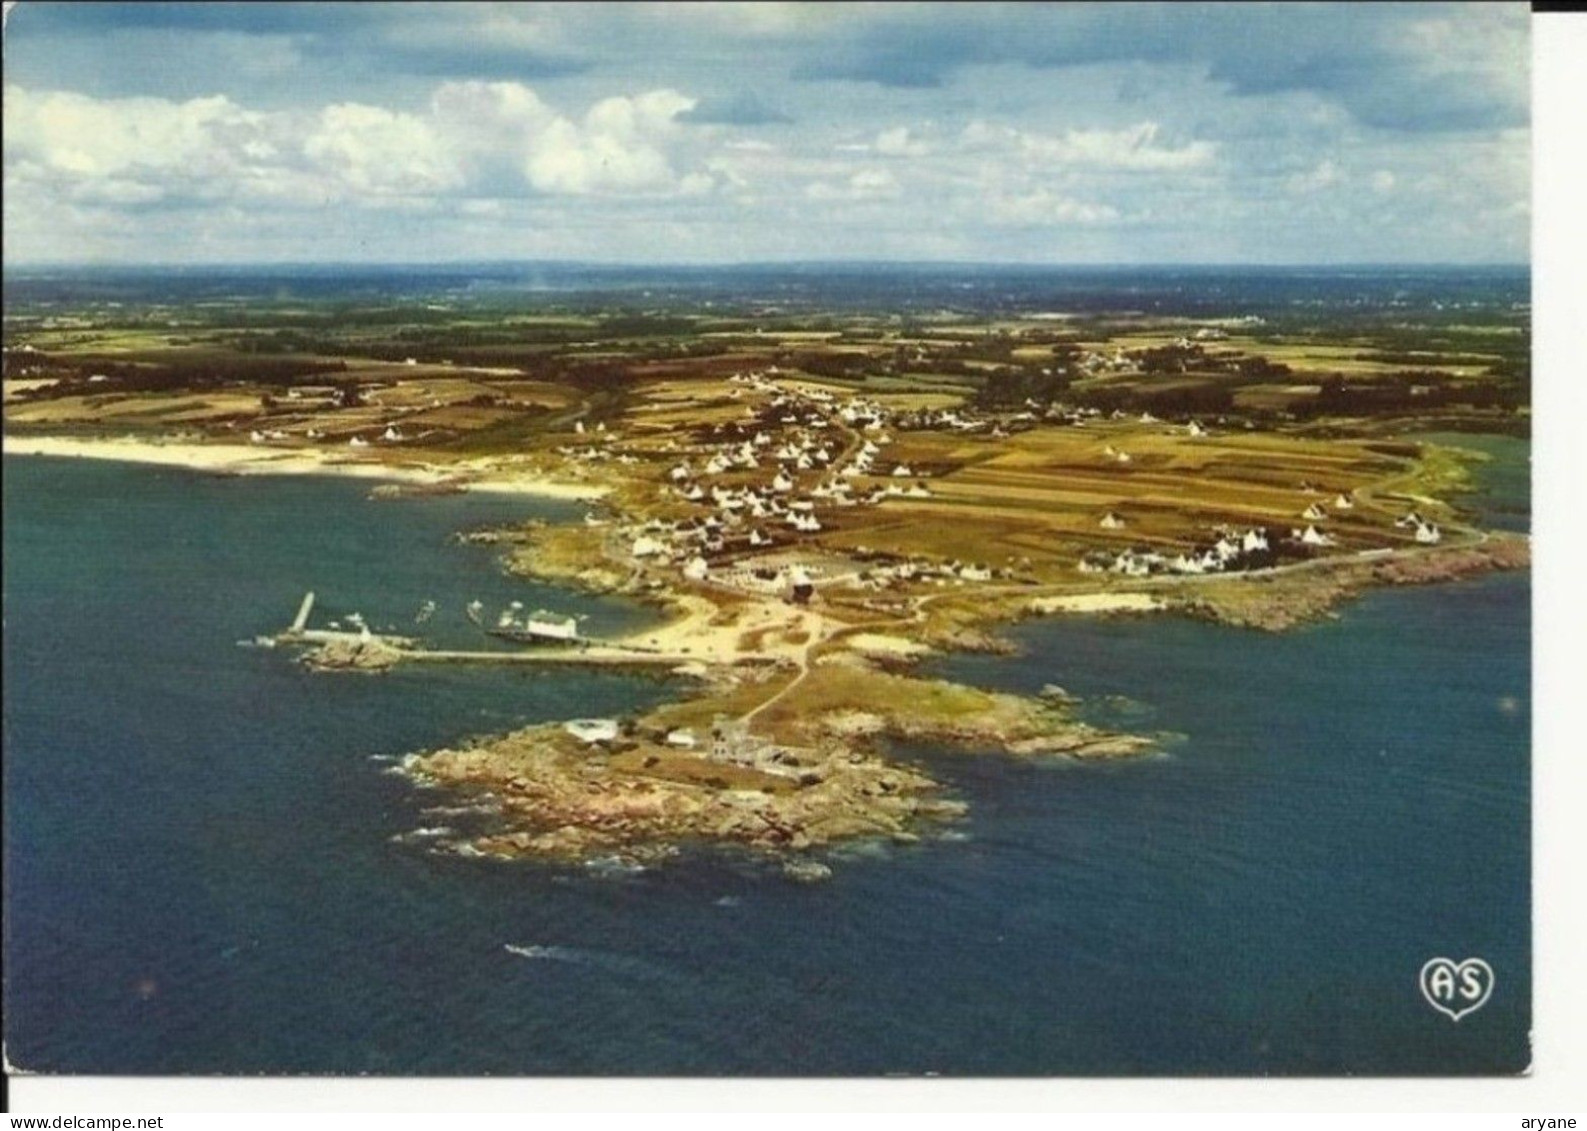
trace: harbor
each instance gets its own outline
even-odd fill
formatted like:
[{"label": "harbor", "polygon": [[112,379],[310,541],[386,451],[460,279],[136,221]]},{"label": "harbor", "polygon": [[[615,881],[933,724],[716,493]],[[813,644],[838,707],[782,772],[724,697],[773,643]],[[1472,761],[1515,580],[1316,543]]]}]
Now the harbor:
[{"label": "harbor", "polygon": [[[309,628],[316,601],[315,591],[306,592],[290,625],[280,633],[253,641],[264,646],[316,646],[304,658],[313,667],[382,670],[404,662],[479,664],[568,664],[617,667],[675,667],[700,663],[702,657],[685,652],[650,649],[640,646],[598,641],[578,634],[573,618],[555,618],[552,614],[538,613],[520,622],[508,611],[488,635],[532,646],[511,650],[431,648],[410,637],[372,631],[355,612],[346,619],[355,624],[354,630],[337,627]],[[543,634],[533,629],[548,624],[552,631]],[[550,639],[561,646],[537,646]],[[471,621],[476,611],[472,604],[469,609]],[[530,629],[513,628],[525,623]]]}]

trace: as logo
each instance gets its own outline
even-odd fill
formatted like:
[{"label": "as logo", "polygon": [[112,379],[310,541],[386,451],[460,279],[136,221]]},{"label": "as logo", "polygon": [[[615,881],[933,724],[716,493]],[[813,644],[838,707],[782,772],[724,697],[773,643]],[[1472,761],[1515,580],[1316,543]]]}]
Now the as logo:
[{"label": "as logo", "polygon": [[1495,977],[1490,965],[1480,958],[1469,958],[1459,963],[1447,958],[1435,957],[1424,964],[1420,971],[1419,983],[1423,995],[1434,1008],[1458,1022],[1462,1017],[1479,1009],[1487,1002],[1494,988]]}]

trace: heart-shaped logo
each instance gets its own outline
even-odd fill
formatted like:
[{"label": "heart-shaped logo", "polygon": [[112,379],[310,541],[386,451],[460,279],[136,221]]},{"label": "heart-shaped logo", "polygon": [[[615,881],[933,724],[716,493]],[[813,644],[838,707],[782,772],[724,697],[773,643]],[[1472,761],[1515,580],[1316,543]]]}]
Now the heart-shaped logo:
[{"label": "heart-shaped logo", "polygon": [[1432,1007],[1458,1022],[1462,1017],[1479,1009],[1487,1002],[1493,992],[1495,976],[1489,964],[1480,958],[1470,958],[1458,963],[1449,958],[1435,957],[1426,962],[1420,970],[1419,982],[1422,993]]}]

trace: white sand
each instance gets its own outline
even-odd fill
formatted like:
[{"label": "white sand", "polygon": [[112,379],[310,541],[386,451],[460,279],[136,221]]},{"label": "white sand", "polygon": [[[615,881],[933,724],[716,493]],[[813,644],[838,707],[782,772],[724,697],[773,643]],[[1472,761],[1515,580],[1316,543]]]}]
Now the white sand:
[{"label": "white sand", "polygon": [[1038,598],[1031,601],[1028,607],[1033,612],[1044,614],[1063,612],[1084,613],[1158,611],[1167,606],[1154,595],[1139,593],[1090,593],[1069,596]]},{"label": "white sand", "polygon": [[510,463],[484,460],[449,466],[408,462],[398,465],[382,462],[382,457],[347,448],[334,452],[316,448],[287,449],[224,443],[200,443],[129,438],[34,437],[5,435],[2,450],[9,455],[39,455],[99,459],[182,467],[201,471],[246,474],[326,474],[432,484],[454,479],[466,480],[467,490],[523,494],[574,500],[595,500],[606,494],[608,489],[596,485],[559,482],[514,468]]},{"label": "white sand", "polygon": [[933,651],[928,646],[902,637],[869,633],[860,633],[848,638],[847,643],[856,650],[868,654],[906,657],[924,655]]}]

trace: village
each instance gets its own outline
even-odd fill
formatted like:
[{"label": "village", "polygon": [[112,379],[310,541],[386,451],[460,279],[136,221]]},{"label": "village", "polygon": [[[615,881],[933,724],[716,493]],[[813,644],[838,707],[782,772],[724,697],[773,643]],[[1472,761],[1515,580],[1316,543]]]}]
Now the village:
[{"label": "village", "polygon": [[[1407,502],[1394,509],[1369,497],[1358,516],[1357,491],[1371,486],[1354,477],[1331,490],[1302,477],[1292,485],[1296,503],[1284,524],[1265,497],[1249,510],[1261,525],[1211,522],[1199,531],[1179,526],[1172,546],[1156,530],[1139,537],[1119,506],[1100,505],[1089,515],[1075,514],[1069,500],[1055,497],[1079,553],[1059,563],[1048,553],[1007,555],[1001,560],[880,550],[862,540],[866,529],[894,528],[893,513],[916,514],[944,488],[966,524],[985,521],[961,501],[956,465],[910,463],[900,448],[960,446],[971,436],[990,448],[1012,437],[1065,430],[1071,436],[1146,436],[1146,450],[1218,442],[1200,420],[1168,424],[1147,413],[1135,418],[1054,404],[994,415],[963,407],[904,410],[876,399],[834,391],[772,371],[731,374],[725,399],[741,407],[735,415],[659,439],[638,414],[629,438],[616,428],[574,426],[584,443],[558,445],[556,455],[573,466],[621,468],[623,479],[652,484],[649,498],[624,497],[637,517],[585,516],[588,527],[603,531],[603,552],[627,565],[636,584],[667,584],[755,596],[778,595],[807,606],[818,591],[853,593],[985,584],[1050,585],[1063,580],[1063,570],[1141,577],[1258,570],[1309,559],[1344,542],[1366,554],[1406,542],[1431,547],[1443,541],[1442,527]],[[1121,443],[1102,442],[1092,481],[1116,467],[1120,502],[1128,495],[1135,458]],[[1094,523],[1096,537],[1082,536],[1074,521]],[[1333,520],[1348,522],[1348,533],[1333,533]],[[1372,528],[1358,519],[1368,512],[1380,521]],[[1055,493],[1064,487],[1061,471],[1050,484]]]}]

